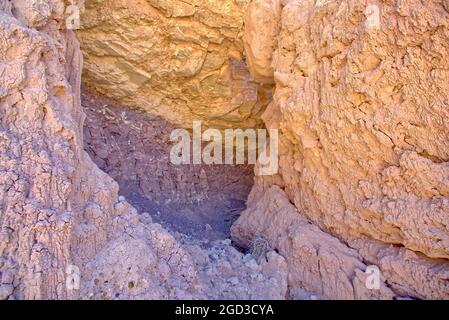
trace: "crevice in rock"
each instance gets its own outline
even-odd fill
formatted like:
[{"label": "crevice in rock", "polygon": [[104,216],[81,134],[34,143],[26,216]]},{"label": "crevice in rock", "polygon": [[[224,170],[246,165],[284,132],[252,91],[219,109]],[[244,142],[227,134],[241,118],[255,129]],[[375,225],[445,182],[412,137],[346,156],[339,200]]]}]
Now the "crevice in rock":
[{"label": "crevice in rock", "polygon": [[160,223],[169,230],[185,234],[196,239],[219,240],[229,238],[231,226],[246,207],[246,201],[254,182],[254,168],[250,165],[173,165],[170,161],[170,150],[173,144],[170,140],[170,133],[177,128],[164,120],[147,112],[123,106],[116,102],[86,89],[82,98],[84,110],[87,116],[84,127],[84,139],[85,149],[96,164],[120,185],[120,194],[142,214],[147,212],[154,222]]}]

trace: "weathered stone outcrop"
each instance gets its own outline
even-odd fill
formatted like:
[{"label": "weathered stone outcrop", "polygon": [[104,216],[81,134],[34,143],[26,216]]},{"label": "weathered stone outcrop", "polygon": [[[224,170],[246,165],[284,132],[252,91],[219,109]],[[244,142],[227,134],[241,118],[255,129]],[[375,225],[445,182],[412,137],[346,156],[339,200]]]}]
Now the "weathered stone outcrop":
[{"label": "weathered stone outcrop", "polygon": [[[83,8],[83,1],[43,0],[0,0],[0,299],[59,299],[63,298],[122,299],[134,298],[191,299],[261,299],[308,298],[306,290],[331,299],[388,299],[408,297],[426,299],[449,299],[449,68],[449,9],[447,1],[271,0],[202,0],[180,1],[136,0],[88,1],[79,32],[86,58],[85,85],[126,105],[140,107],[177,125],[189,127],[193,119],[202,119],[209,127],[253,127],[261,125],[280,130],[280,171],[276,176],[258,177],[246,210],[232,228],[233,239],[243,247],[261,243],[259,262],[230,246],[230,239],[206,244],[180,234],[167,232],[147,214],[140,214],[118,194],[118,184],[93,163],[83,148],[83,114],[80,97],[83,58],[75,33],[66,29],[66,7],[71,3]],[[380,290],[369,290],[365,282],[369,265],[378,265],[382,274]],[[80,290],[72,290],[66,283],[74,269],[80,268]],[[271,98],[271,84],[275,84],[274,101],[265,109]]]},{"label": "weathered stone outcrop", "polygon": [[263,0],[254,0],[248,5],[245,17],[244,37],[244,46],[246,55],[248,56],[247,61],[248,68],[256,81],[263,84],[274,84],[272,61],[274,51],[277,45],[277,36],[279,32],[279,24],[281,12],[281,0],[273,0],[269,1]]},{"label": "weathered stone outcrop", "polygon": [[[83,149],[82,134],[83,115],[80,104],[80,78],[83,58],[73,31],[65,30],[64,5],[63,1],[2,1],[0,16],[0,67],[2,76],[0,86],[0,173],[0,299],[52,299],[77,298],[82,291],[72,290],[65,284],[71,272],[79,268],[82,282],[89,278],[86,266],[89,261],[96,261],[95,255],[102,250],[111,239],[128,237],[124,229],[134,229],[138,220],[135,210],[124,201],[119,201],[117,184],[93,164]],[[121,253],[110,249],[110,255]],[[149,240],[142,245],[149,247]]]},{"label": "weathered stone outcrop", "polygon": [[261,264],[230,246],[230,242],[216,243],[207,250],[194,243],[184,245],[146,215],[141,215],[122,198],[118,196],[118,185],[95,165],[84,150],[82,133],[84,117],[80,102],[80,84],[82,65],[82,55],[75,34],[66,28],[66,2],[59,0],[0,0],[0,280],[0,299],[119,299],[177,299],[192,298],[250,299],[285,299],[287,292],[287,276],[285,259],[274,252]]},{"label": "weathered stone outcrop", "polygon": [[260,115],[271,96],[271,87],[264,88],[253,81],[248,71],[244,60],[242,35],[244,15],[248,0],[235,1],[231,0],[211,1],[207,0],[171,1],[143,0],[99,0],[86,2],[86,9],[82,17],[82,29],[77,32],[80,39],[85,57],[84,84],[126,105],[142,108],[165,119],[178,126],[192,127],[192,120],[202,120],[206,126],[223,127],[255,127],[261,124]]},{"label": "weathered stone outcrop", "polygon": [[[273,77],[276,83],[274,101],[263,116],[267,127],[280,129],[280,170],[278,176],[259,179],[249,202],[249,208],[235,225],[233,231],[235,239],[246,244],[256,234],[264,235],[288,259],[291,285],[299,284],[333,298],[360,298],[359,287],[353,282],[359,270],[365,270],[363,264],[375,264],[381,268],[387,284],[397,294],[420,298],[449,298],[449,148],[449,68],[449,13],[444,1],[373,1],[341,0],[325,1],[306,0],[302,1],[283,1],[282,13],[278,21],[280,30],[273,56]],[[271,46],[273,39],[261,38],[249,45],[251,51]],[[259,27],[258,20],[251,20],[246,26],[245,34],[253,34]],[[254,58],[255,54],[248,54],[249,66]],[[265,74],[271,73],[271,67],[266,63]],[[317,227],[307,226],[305,218]],[[255,78],[264,71],[256,71]]]}]

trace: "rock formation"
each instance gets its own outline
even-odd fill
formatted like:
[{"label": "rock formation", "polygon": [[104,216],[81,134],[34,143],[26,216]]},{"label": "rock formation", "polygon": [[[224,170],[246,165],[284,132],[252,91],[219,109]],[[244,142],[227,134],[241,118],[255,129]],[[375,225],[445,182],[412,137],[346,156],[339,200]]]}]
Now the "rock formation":
[{"label": "rock formation", "polygon": [[[109,0],[71,0],[0,0],[0,299],[323,299],[449,299],[449,60],[449,5],[447,0],[410,1],[374,0]],[[138,212],[119,192],[119,185],[93,162],[84,149],[83,129],[85,117],[81,104],[81,81],[84,87],[113,99],[122,106],[151,113],[177,126],[188,127],[198,118],[208,127],[268,128],[279,130],[280,171],[277,175],[257,177],[245,210],[232,228],[232,238],[239,247],[252,248],[252,254],[243,254],[231,245],[230,239],[209,242],[163,228],[146,212]],[[67,30],[69,5],[82,9],[81,30]],[[382,281],[376,291],[367,287],[367,268],[379,267]],[[142,183],[142,189],[152,188],[152,183]],[[107,154],[96,159],[107,161]]]},{"label": "rock formation", "polygon": [[[0,1],[0,66],[1,70],[0,101],[0,281],[0,299],[68,299],[91,298],[96,299],[167,298],[229,298],[244,299],[285,298],[287,293],[286,264],[283,258],[272,252],[268,260],[261,265],[234,249],[228,242],[214,244],[208,252],[192,242],[185,246],[144,214],[139,216],[123,197],[118,197],[118,185],[95,165],[83,149],[82,129],[84,118],[80,103],[80,84],[82,65],[82,55],[74,33],[65,29],[65,4],[62,0]],[[78,272],[81,278],[77,291],[77,279],[67,285]]]},{"label": "rock formation", "polygon": [[[246,243],[256,234],[265,235],[289,262],[289,285],[301,285],[332,298],[365,298],[358,285],[358,276],[370,263],[379,266],[390,289],[399,295],[421,298],[449,298],[449,172],[448,63],[449,13],[443,1],[367,1],[345,0],[325,1],[305,0],[301,1],[283,1],[282,12],[278,20],[263,24],[280,28],[271,66],[266,59],[264,64],[253,54],[248,54],[249,64],[266,65],[265,70],[256,70],[255,78],[272,73],[276,86],[273,102],[263,116],[267,127],[280,129],[280,171],[277,177],[260,178],[249,200],[249,208],[234,226],[233,233],[236,240]],[[245,33],[251,35],[261,28],[259,14],[249,12]],[[246,37],[250,48],[270,48],[273,39]],[[378,25],[371,25],[371,10],[379,16]],[[261,7],[272,5],[273,1],[253,1]],[[259,10],[256,5],[249,10]],[[383,297],[391,295],[389,290]]]},{"label": "rock formation", "polygon": [[[271,95],[270,87],[260,86],[252,80],[244,62],[242,34],[244,15],[248,0],[233,0],[208,1],[199,0],[177,1],[141,0],[103,0],[88,2],[82,18],[82,28],[78,32],[85,58],[84,82],[93,89],[126,105],[142,108],[167,120],[175,125],[191,127],[193,120],[203,120],[204,124],[218,128],[233,127],[243,128],[261,126],[260,113],[264,110]],[[115,87],[111,91],[111,83]]]}]

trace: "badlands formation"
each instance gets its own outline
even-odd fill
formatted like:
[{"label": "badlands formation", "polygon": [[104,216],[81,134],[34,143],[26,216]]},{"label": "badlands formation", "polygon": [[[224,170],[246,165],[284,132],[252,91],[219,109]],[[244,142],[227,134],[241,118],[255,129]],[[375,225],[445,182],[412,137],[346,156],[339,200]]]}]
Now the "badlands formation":
[{"label": "badlands formation", "polygon": [[[73,0],[0,0],[0,299],[449,299],[449,0]],[[178,127],[191,128],[193,120],[200,120],[208,128],[266,128],[279,130],[279,172],[274,176],[254,176],[252,166],[174,166],[169,163],[170,131]],[[81,19],[78,31],[67,27],[69,5],[80,9]],[[381,271],[380,287],[367,287],[367,271],[375,265]],[[79,283],[67,280],[79,274]]]}]

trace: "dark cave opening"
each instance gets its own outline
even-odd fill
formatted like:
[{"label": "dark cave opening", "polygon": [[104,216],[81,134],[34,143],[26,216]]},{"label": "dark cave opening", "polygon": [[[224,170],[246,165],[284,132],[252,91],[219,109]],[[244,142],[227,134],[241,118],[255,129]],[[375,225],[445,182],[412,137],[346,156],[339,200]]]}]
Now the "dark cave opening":
[{"label": "dark cave opening", "polygon": [[199,239],[218,240],[230,238],[230,228],[242,211],[246,209],[246,201],[254,182],[254,165],[175,165],[170,162],[170,150],[174,143],[170,141],[170,133],[177,128],[162,119],[147,112],[121,105],[112,100],[98,94],[85,90],[82,96],[83,109],[87,116],[84,125],[84,139],[85,149],[96,164],[119,184],[120,194],[142,214],[147,212],[154,222],[159,223],[169,230],[181,233]]}]

